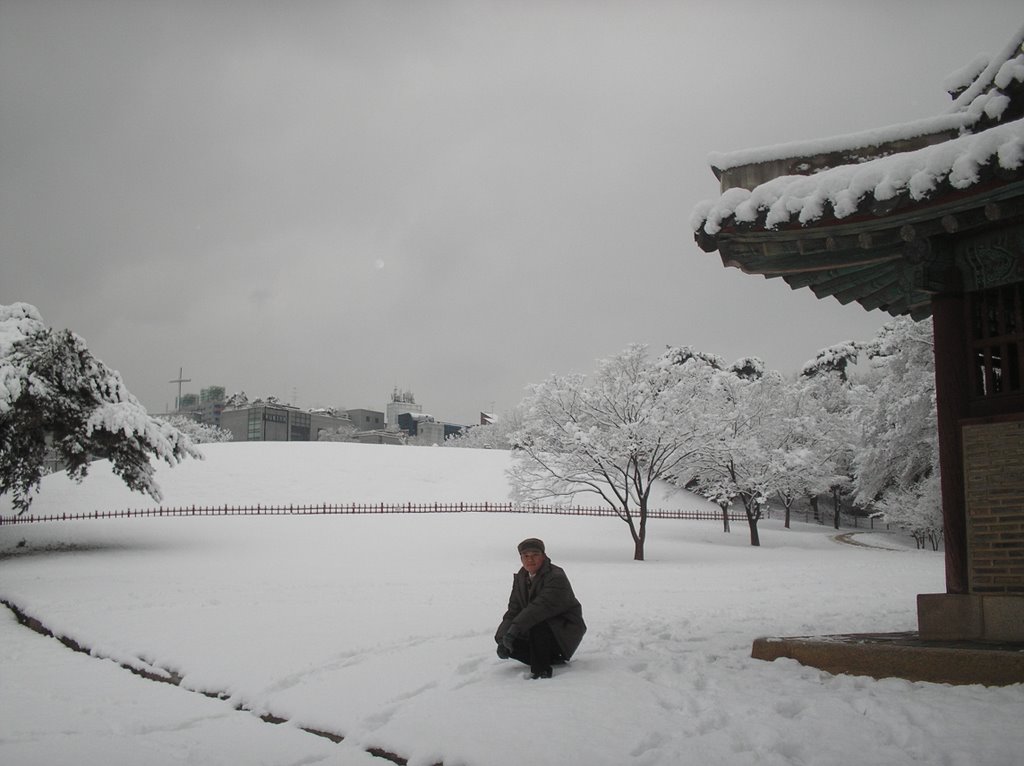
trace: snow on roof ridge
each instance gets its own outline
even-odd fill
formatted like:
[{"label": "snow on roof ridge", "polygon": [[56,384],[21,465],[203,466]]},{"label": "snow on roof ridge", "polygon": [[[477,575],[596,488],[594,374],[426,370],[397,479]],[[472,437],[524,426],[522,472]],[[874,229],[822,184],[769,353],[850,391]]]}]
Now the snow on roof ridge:
[{"label": "snow on roof ridge", "polygon": [[983,92],[985,88],[992,84],[997,73],[1004,63],[1014,58],[1019,54],[1021,47],[1024,43],[1024,26],[1021,26],[1016,33],[998,55],[994,56],[982,72],[978,75],[970,86],[954,100],[949,110],[951,112],[963,111],[969,108],[972,101]]},{"label": "snow on roof ridge", "polygon": [[839,166],[810,176],[798,175],[780,176],[749,190],[738,187],[727,190],[718,199],[697,204],[691,216],[691,228],[715,236],[720,230],[724,221],[733,216],[737,222],[756,223],[760,211],[766,211],[765,229],[788,222],[796,215],[802,225],[819,220],[830,206],[835,217],[841,219],[855,213],[861,200],[869,193],[879,200],[891,199],[905,191],[915,200],[923,200],[945,179],[956,189],[966,189],[979,181],[979,167],[994,159],[1002,168],[1014,170],[1024,167],[1024,118],[973,134],[967,134],[943,143],[912,151],[874,159],[860,164]]},{"label": "snow on roof ridge", "polygon": [[709,163],[718,169],[725,170],[735,167],[769,161],[866,148],[897,140],[914,138],[947,130],[959,130],[975,120],[975,116],[963,112],[944,114],[869,130],[822,138],[791,142],[723,153],[711,152],[708,156]]},{"label": "snow on roof ridge", "polygon": [[[710,165],[721,170],[757,163],[867,148],[894,141],[913,138],[949,130],[963,130],[978,120],[982,113],[997,117],[1004,107],[1001,100],[993,102],[984,92],[990,85],[1005,86],[995,82],[1001,75],[1004,80],[1017,76],[1021,48],[1024,43],[1024,25],[998,54],[990,58],[970,84],[960,81],[953,85],[966,85],[965,89],[954,101],[948,112],[930,117],[869,130],[822,138],[791,142],[728,152],[713,152],[708,155]],[[965,74],[980,63],[980,56],[960,70],[944,79],[946,85],[961,77],[969,77]]]},{"label": "snow on roof ridge", "polygon": [[979,53],[970,62],[951,73],[943,80],[943,86],[947,92],[953,93],[961,89],[965,89],[971,85],[990,63],[991,59],[989,53]]}]

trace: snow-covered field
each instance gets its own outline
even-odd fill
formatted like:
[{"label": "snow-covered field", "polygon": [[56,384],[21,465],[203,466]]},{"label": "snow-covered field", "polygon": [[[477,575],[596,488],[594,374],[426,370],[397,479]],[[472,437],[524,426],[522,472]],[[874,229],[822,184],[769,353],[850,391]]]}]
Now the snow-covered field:
[{"label": "snow-covered field", "polygon": [[[366,750],[380,747],[417,765],[626,764],[927,764],[1019,766],[1024,748],[1024,686],[988,689],[831,675],[787,661],[764,663],[748,657],[756,636],[914,629],[915,594],[943,590],[942,555],[913,549],[884,533],[862,533],[892,550],[837,544],[826,527],[763,521],[761,549],[750,548],[744,524],[725,535],[717,522],[652,521],[646,562],[634,562],[628,530],[616,519],[504,514],[140,518],[0,526],[0,597],[92,651],[89,657],[20,626],[8,609],[0,613],[0,764],[384,764]],[[207,460],[158,470],[166,504],[496,501],[507,499],[507,452],[336,444],[204,445]],[[526,681],[523,666],[495,658],[492,635],[506,602],[520,538],[545,538],[552,559],[567,570],[591,627],[574,661],[550,680]],[[50,476],[32,510],[39,513],[152,506],[98,467],[82,486]],[[120,663],[182,677],[180,688],[145,680],[118,667]],[[699,506],[697,498],[665,495],[661,507]],[[340,744],[304,731],[304,727],[345,736]],[[288,720],[275,726],[259,719],[262,713]]]}]

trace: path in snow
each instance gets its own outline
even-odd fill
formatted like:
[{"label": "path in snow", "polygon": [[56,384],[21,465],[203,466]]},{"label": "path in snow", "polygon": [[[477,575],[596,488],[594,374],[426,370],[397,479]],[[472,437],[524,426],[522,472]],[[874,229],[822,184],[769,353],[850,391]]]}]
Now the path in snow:
[{"label": "path in snow", "polygon": [[[160,667],[146,662],[139,657],[138,662],[146,667],[141,667],[124,662],[118,663],[119,667],[143,679],[153,682],[167,684],[209,698],[225,701],[231,697],[226,691],[219,693],[191,688],[183,683],[184,676],[181,672]],[[27,614],[17,605],[5,600],[0,600],[13,614],[19,624],[41,635],[55,639],[66,648],[93,658],[106,661],[110,659],[70,638],[56,634],[48,628],[38,619]],[[240,704],[233,707],[235,711],[253,714],[262,722],[275,725],[292,723],[289,719],[266,712],[261,714]],[[386,760],[401,766],[406,766],[408,759],[381,747],[369,747],[364,750],[369,755]],[[294,724],[295,728],[302,732],[323,738],[335,743],[339,743],[345,740],[345,736],[338,733]],[[440,762],[433,766],[444,766]]]},{"label": "path in snow", "polygon": [[907,546],[894,542],[888,545],[879,545],[863,542],[859,539],[854,539],[855,537],[870,536],[878,540],[882,540],[877,533],[865,532],[848,532],[840,534],[834,535],[831,537],[835,542],[859,547],[898,552],[908,550]]}]

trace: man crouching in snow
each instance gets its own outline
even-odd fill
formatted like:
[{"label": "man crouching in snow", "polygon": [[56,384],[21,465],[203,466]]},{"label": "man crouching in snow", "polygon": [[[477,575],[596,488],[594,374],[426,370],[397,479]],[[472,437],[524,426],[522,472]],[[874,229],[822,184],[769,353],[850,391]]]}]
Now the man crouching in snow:
[{"label": "man crouching in snow", "polygon": [[518,545],[522,567],[515,575],[507,609],[495,634],[498,656],[503,659],[512,658],[529,665],[532,679],[552,677],[552,664],[563,664],[569,660],[579,645],[586,631],[581,604],[576,598],[564,570],[553,564],[546,555],[543,541],[530,537]]}]

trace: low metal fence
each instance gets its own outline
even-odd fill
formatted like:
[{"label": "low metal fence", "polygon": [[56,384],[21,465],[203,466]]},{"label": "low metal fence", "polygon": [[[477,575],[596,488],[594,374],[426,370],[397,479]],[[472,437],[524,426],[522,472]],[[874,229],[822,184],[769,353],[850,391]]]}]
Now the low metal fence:
[{"label": "low metal fence", "polygon": [[[41,522],[150,517],[215,516],[290,516],[368,514],[468,513],[509,513],[611,517],[620,515],[610,507],[591,507],[482,502],[484,503],[400,503],[288,505],[196,506],[162,507],[40,515],[26,514],[11,516],[0,516],[0,526]],[[648,519],[722,520],[722,512],[710,510],[673,510],[657,509],[648,511]],[[730,521],[740,521],[746,519],[743,514],[729,513]]]}]

